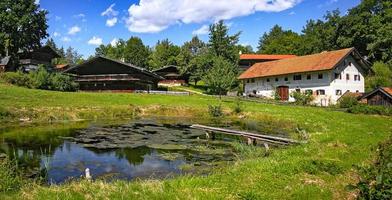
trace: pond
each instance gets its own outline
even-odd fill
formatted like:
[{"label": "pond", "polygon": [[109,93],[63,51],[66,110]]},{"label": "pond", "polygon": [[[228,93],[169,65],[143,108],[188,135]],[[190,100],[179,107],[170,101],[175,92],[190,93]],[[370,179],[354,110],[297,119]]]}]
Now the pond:
[{"label": "pond", "polygon": [[[237,153],[232,143],[238,139],[221,135],[218,140],[207,140],[203,131],[190,128],[191,123],[196,123],[192,120],[185,121],[176,119],[144,119],[114,124],[107,123],[88,122],[57,127],[54,125],[4,129],[0,131],[0,154],[6,154],[11,158],[18,161],[18,167],[22,168],[27,177],[44,177],[44,181],[49,184],[57,184],[83,177],[88,167],[94,179],[114,180],[119,179],[127,180],[151,178],[165,178],[188,173],[208,174],[212,167],[235,161]],[[274,130],[276,134],[285,135],[283,130],[267,129],[256,122],[238,122],[220,122],[204,122],[204,124],[229,127],[240,129],[253,129]]]}]

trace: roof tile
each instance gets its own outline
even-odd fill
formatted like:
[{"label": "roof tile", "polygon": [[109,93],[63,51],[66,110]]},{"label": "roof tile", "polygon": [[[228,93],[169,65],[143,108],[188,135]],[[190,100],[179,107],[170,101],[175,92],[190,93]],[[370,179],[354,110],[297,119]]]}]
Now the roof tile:
[{"label": "roof tile", "polygon": [[260,54],[241,54],[240,56],[240,60],[277,60],[289,58],[296,57],[296,55],[278,55]]},{"label": "roof tile", "polygon": [[252,78],[273,76],[287,74],[315,71],[329,70],[334,68],[346,55],[352,52],[355,49],[353,48],[344,49],[335,51],[324,52],[316,54],[304,56],[295,57],[279,60],[267,62],[259,63],[255,64],[246,71],[240,75],[239,79],[247,79]]}]

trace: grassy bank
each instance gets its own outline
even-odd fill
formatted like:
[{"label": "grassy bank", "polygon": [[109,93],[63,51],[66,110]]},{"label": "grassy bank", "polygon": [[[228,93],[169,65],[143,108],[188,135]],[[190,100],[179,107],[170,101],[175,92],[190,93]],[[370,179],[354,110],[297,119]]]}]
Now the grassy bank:
[{"label": "grassy bank", "polygon": [[[231,114],[231,117],[245,118],[259,120],[267,123],[271,121],[281,121],[282,127],[288,122],[308,131],[310,137],[308,144],[282,149],[274,150],[269,157],[252,157],[245,160],[238,160],[233,165],[206,177],[194,176],[187,176],[166,180],[156,180],[127,182],[119,181],[112,183],[81,181],[53,187],[35,186],[25,187],[17,193],[8,198],[35,199],[353,199],[359,191],[350,189],[349,185],[355,185],[359,179],[357,170],[357,166],[370,164],[375,152],[375,148],[379,142],[384,141],[392,132],[392,118],[366,115],[356,115],[319,108],[244,102],[242,106],[244,113],[237,115]],[[216,98],[205,96],[172,96],[129,94],[62,93],[33,90],[4,85],[0,85],[0,104],[4,114],[3,120],[17,120],[32,112],[41,117],[30,116],[32,120],[47,120],[48,113],[52,113],[59,120],[64,116],[74,113],[74,119],[110,117],[128,117],[134,113],[173,116],[192,116],[207,117],[207,104],[221,104],[226,113],[230,113],[235,105],[234,100],[220,101]],[[104,112],[119,113],[106,115]],[[80,114],[83,109],[86,114]]]}]

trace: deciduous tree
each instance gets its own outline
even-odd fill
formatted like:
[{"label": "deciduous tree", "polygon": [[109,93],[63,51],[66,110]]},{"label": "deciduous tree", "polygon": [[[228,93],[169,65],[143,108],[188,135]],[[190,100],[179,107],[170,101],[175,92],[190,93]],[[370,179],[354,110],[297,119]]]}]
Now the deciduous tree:
[{"label": "deciduous tree", "polygon": [[35,0],[2,0],[0,3],[0,55],[5,55],[7,51],[9,55],[17,55],[18,51],[21,50],[26,51],[39,48],[41,45],[41,40],[48,36],[47,29],[48,28],[46,16],[49,13],[45,10],[39,9],[39,5],[35,4]]}]

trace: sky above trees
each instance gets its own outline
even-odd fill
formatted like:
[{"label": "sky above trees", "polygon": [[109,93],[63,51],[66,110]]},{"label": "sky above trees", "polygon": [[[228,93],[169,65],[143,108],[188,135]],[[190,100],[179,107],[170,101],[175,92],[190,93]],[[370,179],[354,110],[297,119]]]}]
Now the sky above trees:
[{"label": "sky above trees", "polygon": [[66,47],[72,46],[86,57],[93,54],[98,45],[114,42],[121,38],[127,39],[133,36],[140,37],[146,45],[153,46],[159,40],[167,38],[175,44],[180,45],[197,35],[204,41],[208,41],[208,25],[223,18],[230,27],[230,32],[235,33],[241,31],[240,43],[257,47],[259,37],[277,23],[285,29],[290,29],[297,32],[301,31],[307,20],[321,18],[327,10],[340,9],[343,14],[350,8],[359,4],[360,0],[277,0],[272,2],[265,0],[246,1],[240,0],[205,0],[201,1],[181,0],[136,0],[126,1],[114,0],[110,1],[92,0],[69,0],[65,1],[55,0],[41,0],[36,2],[41,8],[48,11],[49,27],[48,32],[58,45]]}]

